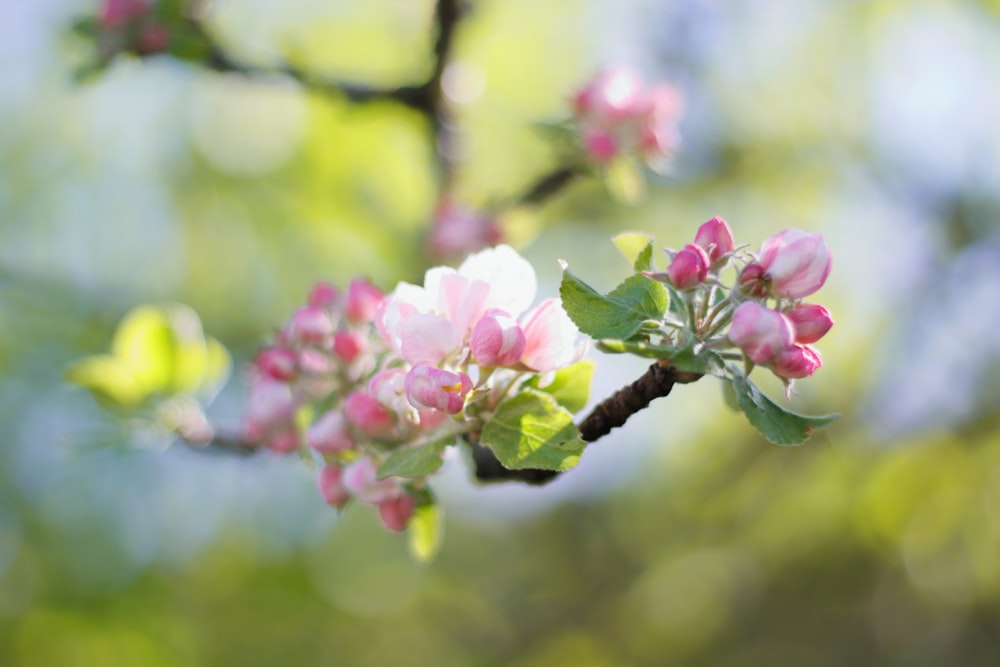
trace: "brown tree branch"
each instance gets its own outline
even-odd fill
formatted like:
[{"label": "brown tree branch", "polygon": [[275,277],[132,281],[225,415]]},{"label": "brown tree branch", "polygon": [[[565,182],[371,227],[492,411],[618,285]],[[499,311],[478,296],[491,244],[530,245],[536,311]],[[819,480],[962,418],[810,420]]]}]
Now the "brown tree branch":
[{"label": "brown tree branch", "polygon": [[[694,382],[701,378],[703,374],[680,371],[670,365],[667,360],[659,360],[651,365],[640,378],[619,390],[596,406],[579,425],[582,440],[593,442],[609,434],[614,428],[624,425],[632,415],[646,408],[654,399],[668,395],[675,384],[684,384]],[[546,484],[559,475],[558,471],[534,469],[508,470],[502,466],[490,450],[477,444],[473,444],[473,457],[476,479],[485,482],[520,481],[535,485]]]}]

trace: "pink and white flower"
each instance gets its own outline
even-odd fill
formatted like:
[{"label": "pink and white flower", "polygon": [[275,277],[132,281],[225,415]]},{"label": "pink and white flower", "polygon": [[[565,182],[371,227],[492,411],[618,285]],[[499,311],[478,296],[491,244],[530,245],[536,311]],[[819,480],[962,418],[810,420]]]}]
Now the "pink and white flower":
[{"label": "pink and white flower", "polygon": [[470,351],[476,362],[483,367],[512,366],[518,362],[526,346],[526,338],[517,321],[504,311],[494,308],[481,318],[473,330],[470,340]]},{"label": "pink and white flower", "polygon": [[800,303],[785,314],[794,326],[796,343],[805,344],[813,343],[819,340],[832,328],[834,321],[828,309],[822,305],[809,303]]},{"label": "pink and white flower", "polygon": [[456,373],[425,364],[417,364],[410,369],[405,380],[406,397],[415,408],[432,408],[450,414],[461,412],[467,395],[473,386],[470,378],[463,373]]},{"label": "pink and white flower", "polygon": [[831,252],[820,234],[811,234],[797,229],[787,229],[765,240],[760,250],[760,264],[770,282],[772,292],[775,296],[798,299],[807,296],[819,290],[826,281],[832,266]]},{"label": "pink and white flower", "polygon": [[370,457],[364,456],[352,462],[344,467],[341,480],[344,489],[360,501],[370,504],[377,505],[396,496],[399,492],[400,478],[390,477],[381,480],[377,480],[377,465]]},{"label": "pink and white flower", "polygon": [[792,324],[782,313],[766,308],[755,302],[749,301],[740,305],[734,313],[728,337],[731,342],[742,349],[747,356],[755,363],[764,365],[770,363],[793,343],[794,331]]},{"label": "pink and white flower", "polygon": [[522,328],[526,341],[521,360],[524,365],[538,372],[548,372],[566,367],[580,360],[587,350],[586,342],[577,343],[579,330],[566,313],[559,299],[551,298],[545,300],[524,316]]}]

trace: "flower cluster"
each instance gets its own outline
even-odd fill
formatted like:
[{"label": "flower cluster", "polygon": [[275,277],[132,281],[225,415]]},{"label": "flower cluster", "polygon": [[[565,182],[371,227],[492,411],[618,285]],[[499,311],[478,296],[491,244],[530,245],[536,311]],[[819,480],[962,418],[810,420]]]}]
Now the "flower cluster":
[{"label": "flower cluster", "polygon": [[674,153],[678,142],[678,121],[681,110],[681,96],[674,87],[664,84],[647,86],[636,72],[627,68],[614,68],[600,72],[574,96],[573,106],[582,144],[588,159],[597,165],[605,166],[620,156],[636,156],[654,168],[659,166]]},{"label": "flower cluster", "polygon": [[[812,346],[830,330],[834,323],[828,308],[801,300],[822,288],[831,270],[831,253],[821,235],[788,229],[766,239],[757,255],[736,247],[731,230],[725,221],[716,217],[700,226],[692,243],[677,251],[668,251],[671,261],[665,272],[647,274],[671,286],[686,306],[687,317],[676,323],[679,331],[710,348],[721,349],[731,345],[737,347],[748,363],[767,367],[790,386],[790,381],[811,376],[822,364],[820,353]],[[736,281],[728,290],[721,280],[721,271],[731,264],[736,265]]]},{"label": "flower cluster", "polygon": [[163,52],[170,44],[170,31],[154,14],[151,0],[103,0],[97,18],[97,24],[101,32],[102,52],[106,58],[120,51],[133,51],[145,55]]},{"label": "flower cluster", "polygon": [[459,268],[437,267],[427,271],[423,285],[401,283],[387,296],[365,280],[354,280],[344,294],[327,283],[314,287],[306,305],[296,311],[277,335],[275,343],[259,352],[251,370],[249,407],[243,424],[246,439],[282,453],[308,448],[323,465],[318,481],[327,503],[342,508],[351,498],[377,506],[385,527],[397,531],[406,527],[425,479],[377,478],[377,465],[396,449],[480,430],[500,401],[516,392],[528,379],[570,365],[583,356],[584,344],[577,344],[578,332],[556,299],[548,299],[529,310],[537,289],[534,268],[510,247],[503,245],[471,255]]}]

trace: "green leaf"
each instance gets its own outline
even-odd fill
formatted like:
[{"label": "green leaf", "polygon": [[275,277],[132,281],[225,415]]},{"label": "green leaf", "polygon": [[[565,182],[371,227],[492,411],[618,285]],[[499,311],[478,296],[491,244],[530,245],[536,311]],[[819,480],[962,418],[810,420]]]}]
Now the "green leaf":
[{"label": "green leaf", "polygon": [[731,380],[738,404],[752,425],[768,440],[777,445],[797,445],[807,440],[814,431],[829,424],[839,417],[839,414],[812,417],[803,415],[786,410],[764,395],[750,380],[740,373],[735,373]]},{"label": "green leaf", "polygon": [[591,381],[595,365],[593,361],[584,360],[565,368],[557,371],[551,381],[543,387],[538,386],[541,376],[536,376],[527,384],[554,397],[557,403],[572,413],[576,413],[586,405],[589,397]]},{"label": "green leaf", "polygon": [[227,378],[231,368],[229,352],[217,340],[205,337],[197,314],[190,308],[177,304],[160,306],[143,305],[133,309],[120,322],[113,337],[110,355],[98,355],[81,360],[67,370],[67,379],[91,391],[100,401],[134,409],[155,394],[163,397],[182,394],[199,394],[203,398],[211,398]]},{"label": "green leaf", "polygon": [[563,274],[560,290],[563,306],[569,316],[581,331],[592,338],[627,339],[636,333],[647,319],[660,319],[667,308],[668,297],[664,286],[658,282],[641,275],[632,275],[606,296],[601,294],[579,279],[566,269]]},{"label": "green leaf", "polygon": [[613,243],[619,251],[634,268],[635,272],[647,271],[651,270],[651,265],[653,246],[653,240],[650,235],[637,232],[624,232],[612,238]]},{"label": "green leaf", "polygon": [[169,319],[162,309],[152,306],[139,306],[128,313],[119,324],[112,341],[112,356],[120,360],[133,374],[140,385],[150,394],[166,390],[173,383],[177,341]]},{"label": "green leaf", "polygon": [[443,540],[444,523],[443,518],[443,510],[434,501],[432,497],[425,501],[418,504],[407,528],[408,549],[412,557],[419,562],[424,563],[430,562],[439,551]]},{"label": "green leaf", "polygon": [[107,406],[115,406],[129,408],[135,408],[142,404],[148,393],[128,367],[120,360],[110,355],[96,355],[84,359],[71,365],[66,372],[67,381],[89,390],[99,402]]},{"label": "green leaf", "polygon": [[679,351],[669,358],[672,366],[678,370],[688,372],[699,373],[705,375],[714,375],[720,377],[725,377],[725,362],[716,352],[706,349],[702,349],[696,354],[690,348]]},{"label": "green leaf", "polygon": [[442,453],[447,446],[453,443],[454,438],[450,435],[448,438],[416,446],[401,448],[394,451],[378,466],[376,478],[380,480],[392,476],[409,478],[426,476],[433,473],[439,469],[443,462]]},{"label": "green leaf", "polygon": [[557,403],[552,395],[528,388],[502,403],[491,420],[486,423],[481,433],[481,444],[490,447],[502,465],[510,470],[530,468],[561,471],[570,469],[577,464],[585,446],[573,421],[571,413]]}]

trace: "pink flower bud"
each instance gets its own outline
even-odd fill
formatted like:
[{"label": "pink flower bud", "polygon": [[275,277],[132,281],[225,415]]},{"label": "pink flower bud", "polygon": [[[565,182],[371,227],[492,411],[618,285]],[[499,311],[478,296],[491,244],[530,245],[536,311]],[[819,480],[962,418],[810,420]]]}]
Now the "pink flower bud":
[{"label": "pink flower bud", "polygon": [[709,257],[699,245],[687,244],[674,257],[666,272],[671,283],[678,289],[689,289],[703,282],[707,276],[710,266]]},{"label": "pink flower bud", "polygon": [[755,302],[749,301],[740,305],[734,313],[728,337],[733,344],[741,348],[752,361],[758,364],[768,364],[793,343],[793,325],[782,313],[766,308]]},{"label": "pink flower bud", "polygon": [[326,503],[339,509],[344,507],[350,499],[350,494],[344,487],[342,483],[343,470],[337,466],[326,466],[320,472],[318,479],[318,484],[320,492]]},{"label": "pink flower bud", "polygon": [[99,14],[98,21],[104,28],[119,28],[130,22],[143,16],[149,10],[146,0],[105,0]]},{"label": "pink flower bud", "polygon": [[383,292],[371,283],[363,279],[355,279],[349,284],[345,313],[347,318],[354,323],[369,323],[373,321],[376,312],[384,296]]},{"label": "pink flower bud", "polygon": [[606,122],[618,122],[635,117],[644,111],[645,102],[642,78],[633,70],[622,66],[606,70],[597,74],[575,97],[574,105],[579,115],[586,117],[594,117]]},{"label": "pink flower bud", "polygon": [[333,348],[336,355],[346,362],[351,362],[361,353],[366,349],[368,344],[367,339],[364,335],[357,331],[349,330],[339,331],[334,335]]},{"label": "pink flower bud", "polygon": [[252,383],[249,394],[247,411],[245,417],[248,436],[254,440],[258,440],[275,425],[290,421],[297,407],[296,402],[290,387],[285,383],[268,378],[262,378]]},{"label": "pink flower bud", "polygon": [[330,374],[336,372],[338,365],[337,360],[325,352],[314,348],[307,348],[300,351],[298,357],[298,365],[301,371],[305,374],[316,376]]},{"label": "pink flower bud", "polygon": [[283,428],[270,434],[267,439],[267,447],[273,451],[280,453],[291,453],[298,449],[299,443],[299,432],[290,424],[287,428]]},{"label": "pink flower bud", "polygon": [[321,345],[334,331],[334,325],[329,315],[320,308],[305,306],[296,311],[292,317],[290,324],[290,337],[293,342]]},{"label": "pink flower bud", "polygon": [[337,302],[340,297],[339,290],[332,284],[325,282],[318,282],[312,288],[309,294],[308,301],[308,305],[315,308],[327,308],[332,306]]},{"label": "pink flower bud", "polygon": [[788,379],[797,379],[811,376],[822,364],[822,360],[818,351],[810,345],[801,345],[795,344],[782,351],[772,363],[771,368],[776,375]]},{"label": "pink flower bud", "polygon": [[372,377],[368,386],[368,393],[372,396],[382,405],[397,413],[402,413],[409,410],[411,406],[405,396],[405,383],[406,371],[402,368],[395,367],[381,371]]},{"label": "pink flower bud", "polygon": [[410,494],[402,493],[397,496],[388,500],[384,501],[378,505],[379,515],[384,526],[390,531],[399,532],[405,530],[414,513],[416,506],[416,501]]},{"label": "pink flower bud", "polygon": [[406,396],[413,406],[419,408],[432,408],[455,415],[463,409],[465,398],[472,387],[471,379],[463,373],[455,373],[424,364],[417,364],[408,372],[405,382]]},{"label": "pink flower bud", "polygon": [[398,495],[399,478],[391,477],[381,480],[376,480],[377,466],[371,458],[366,456],[356,460],[344,467],[341,481],[345,490],[361,501],[370,504],[379,504]]},{"label": "pink flower bud", "polygon": [[597,165],[605,165],[612,161],[619,151],[618,143],[613,135],[609,132],[605,130],[597,128],[590,128],[582,132],[582,140],[583,146],[588,158]]},{"label": "pink flower bud", "polygon": [[297,369],[297,357],[294,351],[285,347],[273,346],[261,350],[256,357],[255,364],[265,375],[273,379],[287,382],[295,376]]},{"label": "pink flower bud", "polygon": [[165,51],[170,42],[170,33],[166,26],[161,24],[153,24],[143,28],[138,38],[136,49],[140,54],[153,54]]},{"label": "pink flower bud", "polygon": [[504,311],[495,309],[487,313],[474,327],[470,341],[470,348],[473,358],[481,367],[511,366],[518,363],[526,345],[526,339],[518,323]]},{"label": "pink flower bud", "polygon": [[347,396],[344,402],[343,411],[348,420],[367,434],[374,437],[383,437],[389,434],[392,430],[395,422],[393,414],[373,397],[362,390],[356,390]]},{"label": "pink flower bud", "polygon": [[522,330],[527,341],[521,359],[522,363],[538,372],[546,372],[566,367],[579,360],[586,351],[586,343],[577,343],[579,330],[565,312],[559,299],[551,298],[545,300],[524,316]]},{"label": "pink flower bud", "polygon": [[810,234],[796,229],[787,229],[765,240],[760,251],[760,263],[771,282],[771,290],[778,297],[801,298],[816,292],[825,282],[831,270],[832,260],[830,250],[820,234]]},{"label": "pink flower bud", "polygon": [[722,257],[733,251],[735,244],[732,233],[727,223],[721,217],[715,217],[700,226],[695,236],[694,244],[704,249],[712,265]]},{"label": "pink flower bud", "polygon": [[834,322],[830,313],[824,306],[817,304],[801,303],[785,314],[793,325],[795,332],[795,342],[802,344],[814,343],[823,337],[832,327]]},{"label": "pink flower bud", "polygon": [[754,298],[763,299],[768,296],[770,288],[769,280],[765,273],[764,269],[759,263],[749,263],[741,272],[739,278],[739,285],[741,290],[746,294]]},{"label": "pink flower bud", "polygon": [[318,452],[333,453],[352,449],[353,444],[348,434],[346,421],[343,414],[340,410],[330,410],[312,425],[307,432],[307,442],[310,447]]},{"label": "pink flower bud", "polygon": [[438,256],[463,255],[496,245],[502,241],[503,234],[495,217],[484,214],[444,198],[438,205],[428,243],[431,251]]}]

